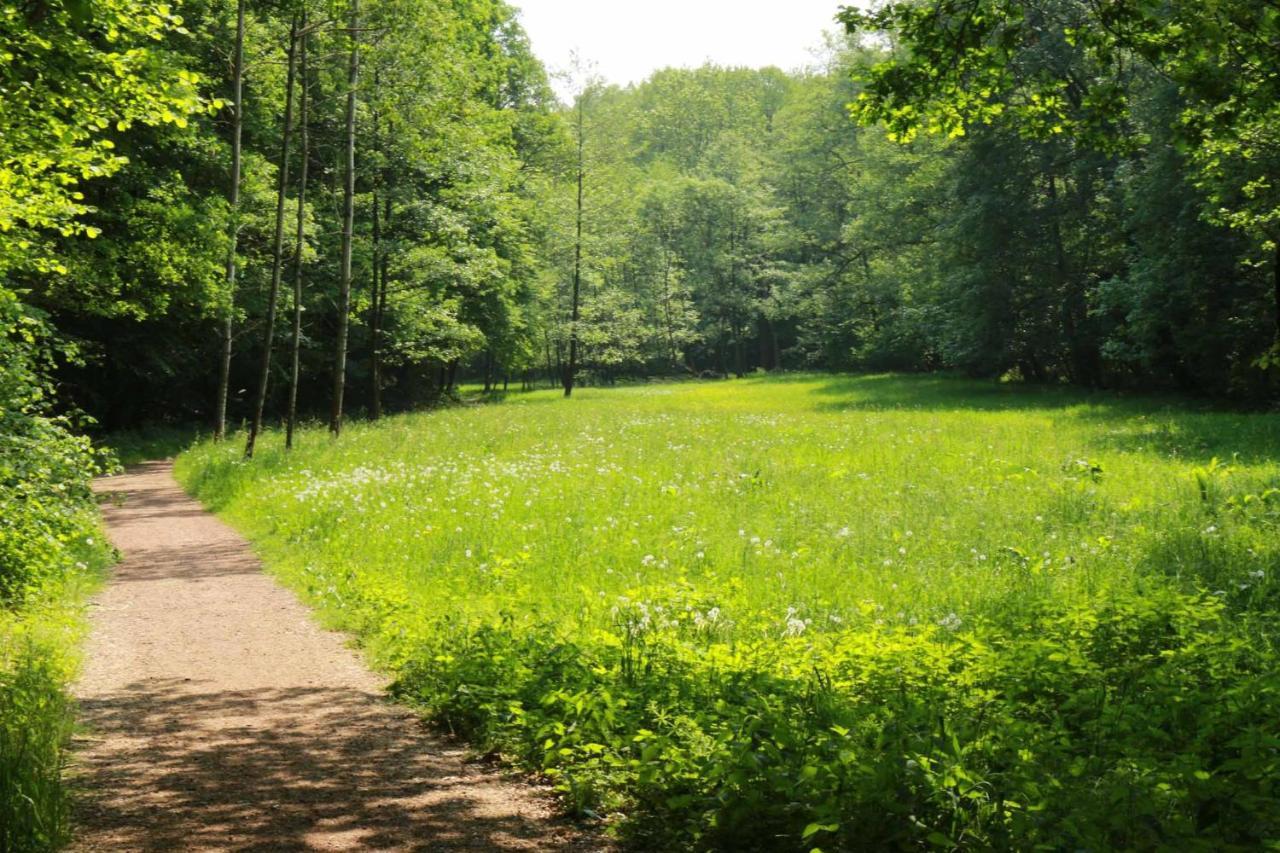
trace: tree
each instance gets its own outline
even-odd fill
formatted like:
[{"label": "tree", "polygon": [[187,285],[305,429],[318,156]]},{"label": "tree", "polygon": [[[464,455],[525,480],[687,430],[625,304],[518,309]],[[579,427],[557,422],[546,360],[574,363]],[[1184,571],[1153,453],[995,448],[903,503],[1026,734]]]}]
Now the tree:
[{"label": "tree", "polygon": [[347,82],[345,132],[345,181],[344,188],[340,284],[338,303],[338,328],[334,352],[332,401],[329,428],[334,437],[339,436],[342,428],[347,362],[348,334],[351,306],[352,256],[354,236],[357,90],[360,66],[359,37],[360,27],[359,0],[351,0],[349,23],[349,58]]},{"label": "tree", "polygon": [[[840,15],[850,32],[891,32],[903,49],[890,60],[867,70],[865,91],[856,103],[856,113],[866,121],[883,121],[904,140],[923,129],[957,135],[976,124],[1010,121],[1025,135],[1043,138],[1062,135],[1102,151],[1130,150],[1150,138],[1133,131],[1134,80],[1140,62],[1178,85],[1185,99],[1175,123],[1182,144],[1191,149],[1197,184],[1207,193],[1206,217],[1250,235],[1258,249],[1258,262],[1272,265],[1275,345],[1260,364],[1280,363],[1280,190],[1273,179],[1280,156],[1280,79],[1273,71],[1280,63],[1280,16],[1271,2],[1246,0],[1103,3],[1098,0],[896,0],[867,13],[847,6]],[[1082,60],[1083,69],[1047,61],[1044,44],[1068,44]]]},{"label": "tree", "polygon": [[300,170],[295,222],[294,270],[292,304],[292,321],[290,379],[286,418],[286,450],[292,449],[297,421],[297,406],[301,367],[301,348],[304,282],[304,261],[306,221],[306,199],[308,183],[310,150],[309,139],[309,108],[308,41],[310,34],[307,11],[304,4],[301,15],[297,41],[299,56],[299,96]]},{"label": "tree", "polygon": [[241,224],[240,217],[240,202],[244,114],[243,91],[246,0],[238,0],[236,8],[236,26],[232,65],[233,90],[232,97],[232,158],[228,197],[231,214],[230,231],[226,259],[226,305],[222,328],[222,345],[215,416],[214,434],[215,440],[222,440],[226,433],[226,416],[232,360],[237,266],[236,251]]},{"label": "tree", "polygon": [[285,212],[289,173],[290,144],[293,127],[294,90],[299,32],[298,20],[296,15],[291,23],[288,38],[284,117],[281,135],[272,255],[271,282],[264,331],[263,351],[252,424],[246,441],[245,458],[252,458],[257,437],[262,428],[270,374],[277,309],[283,269]]}]

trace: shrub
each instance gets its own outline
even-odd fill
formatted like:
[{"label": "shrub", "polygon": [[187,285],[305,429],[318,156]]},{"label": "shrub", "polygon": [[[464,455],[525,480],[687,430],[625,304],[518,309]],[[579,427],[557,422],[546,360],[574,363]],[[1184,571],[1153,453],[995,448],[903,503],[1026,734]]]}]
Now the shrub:
[{"label": "shrub", "polygon": [[61,781],[63,757],[73,718],[66,690],[76,632],[67,629],[77,620],[72,610],[77,578],[85,576],[107,559],[88,483],[102,461],[86,439],[73,435],[68,418],[52,415],[49,406],[50,389],[43,377],[55,354],[39,318],[26,312],[7,290],[0,288],[0,851],[52,849],[65,840],[67,831],[67,796]]},{"label": "shrub", "polygon": [[649,638],[640,666],[626,661],[624,640],[587,643],[564,636],[555,626],[509,621],[461,630],[443,623],[429,628],[402,666],[396,688],[455,731],[539,768],[556,781],[580,812],[623,811],[633,818],[624,830],[646,846],[687,845],[732,850],[841,849],[909,846],[1096,849],[1253,847],[1280,838],[1280,662],[1269,647],[1250,643],[1216,597],[1166,592],[1095,600],[1039,615],[1017,629],[876,628],[758,645],[695,641],[672,630]]}]

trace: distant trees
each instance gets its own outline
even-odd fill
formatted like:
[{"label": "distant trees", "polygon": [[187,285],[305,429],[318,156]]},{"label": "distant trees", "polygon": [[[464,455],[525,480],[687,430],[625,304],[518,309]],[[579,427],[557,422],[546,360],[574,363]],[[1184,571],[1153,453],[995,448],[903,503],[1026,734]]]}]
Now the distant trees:
[{"label": "distant trees", "polygon": [[[249,426],[248,453],[274,418],[284,419],[289,444],[302,417],[323,416],[337,433],[349,407],[374,415],[431,401],[473,378],[489,388],[539,377],[571,394],[577,385],[650,375],[746,375],[757,369],[932,370],[1110,386],[1164,386],[1257,399],[1275,392],[1278,300],[1273,80],[1264,73],[1274,21],[1248,0],[1220,4],[1104,5],[1078,0],[891,3],[843,16],[856,35],[835,39],[811,70],[667,69],[628,89],[589,81],[572,104],[557,104],[510,6],[497,0],[450,4],[376,0],[330,4],[203,0],[189,4],[185,24],[147,4],[4,20],[18,63],[56,62],[28,30],[59,26],[77,38],[118,28],[125,43],[146,45],[143,108],[65,110],[52,125],[32,120],[40,97],[93,101],[107,60],[69,36],[57,62],[77,73],[41,79],[51,92],[22,89],[6,65],[4,199],[0,203],[3,285],[79,343],[77,362],[58,361],[62,395],[112,425],[173,416]],[[40,166],[43,151],[68,156],[70,183]]]},{"label": "distant trees", "polygon": [[[1009,127],[1028,140],[1059,140],[1059,149],[1110,153],[1113,162],[1141,162],[1164,146],[1186,154],[1170,184],[1188,182],[1199,196],[1200,215],[1209,223],[1239,231],[1255,244],[1254,257],[1239,261],[1270,268],[1274,344],[1269,352],[1236,352],[1264,369],[1280,362],[1280,189],[1273,178],[1280,163],[1280,76],[1280,15],[1269,0],[1228,0],[1212,3],[1178,0],[1166,3],[1101,3],[1090,0],[963,0],[889,2],[869,12],[847,7],[840,15],[851,32],[891,32],[902,50],[864,75],[868,85],[855,106],[863,120],[887,123],[892,133],[907,140],[922,130],[958,135],[985,127]],[[1177,93],[1154,103],[1147,95],[1151,90]]]},{"label": "distant trees", "polygon": [[[587,379],[691,370],[726,375],[780,367],[923,370],[955,368],[974,374],[1101,386],[1156,385],[1250,397],[1270,395],[1276,380],[1267,370],[1275,337],[1274,268],[1260,218],[1243,228],[1201,167],[1200,149],[1185,145],[1194,97],[1149,62],[1121,63],[1070,28],[1093,21],[1090,4],[1055,0],[1029,8],[983,38],[1001,40],[1000,66],[992,71],[978,46],[947,84],[929,69],[977,31],[963,29],[963,14],[975,4],[911,4],[848,18],[859,28],[895,25],[897,15],[937,40],[910,54],[890,54],[871,40],[834,42],[823,66],[801,74],[714,68],[662,71],[638,87],[591,91],[593,177],[588,202],[578,360]],[[552,230],[544,252],[554,265],[566,242]],[[559,262],[559,281],[573,282],[572,268]],[[865,125],[848,122],[850,102]],[[581,102],[563,113],[572,125]]]}]

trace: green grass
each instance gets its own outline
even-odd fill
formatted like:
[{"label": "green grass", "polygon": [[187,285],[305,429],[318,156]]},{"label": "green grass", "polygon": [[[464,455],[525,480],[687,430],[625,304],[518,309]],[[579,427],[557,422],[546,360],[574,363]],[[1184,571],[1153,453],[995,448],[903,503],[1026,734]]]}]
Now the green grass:
[{"label": "green grass", "polygon": [[352,425],[338,443],[308,431],[290,458],[270,435],[252,465],[241,462],[239,443],[199,445],[178,459],[183,484],[250,536],[279,575],[365,641],[399,678],[398,689],[444,724],[554,778],[578,812],[609,815],[616,830],[639,846],[799,850],[876,846],[1114,847],[1255,845],[1280,840],[1280,697],[1275,646],[1280,555],[1280,417],[1190,410],[1185,404],[931,378],[808,376],[578,391],[570,402],[551,390],[508,395],[505,402]]},{"label": "green grass", "polygon": [[99,535],[71,548],[79,562],[56,579],[49,580],[20,607],[0,607],[0,851],[54,850],[70,840],[70,792],[63,776],[76,712],[68,688],[78,669],[80,649],[85,630],[84,605],[112,557]]}]

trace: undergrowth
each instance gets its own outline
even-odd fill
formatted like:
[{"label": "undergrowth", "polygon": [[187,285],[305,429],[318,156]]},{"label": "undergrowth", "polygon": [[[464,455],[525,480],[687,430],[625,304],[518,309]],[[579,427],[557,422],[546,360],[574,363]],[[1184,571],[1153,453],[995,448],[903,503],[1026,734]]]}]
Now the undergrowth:
[{"label": "undergrowth", "polygon": [[63,774],[76,713],[67,691],[78,666],[78,651],[84,634],[83,604],[109,558],[95,543],[78,550],[82,558],[58,583],[51,583],[18,608],[0,608],[0,851],[32,851],[57,849],[70,839],[70,793]]},{"label": "undergrowth", "polygon": [[60,846],[68,837],[68,793],[61,774],[74,714],[66,691],[74,669],[81,629],[84,592],[114,555],[102,537],[89,483],[92,476],[112,464],[108,455],[94,450],[88,439],[75,434],[79,425],[51,411],[52,387],[47,379],[57,356],[70,357],[74,354],[51,338],[41,318],[20,307],[12,295],[0,290],[0,851],[48,850]]}]

